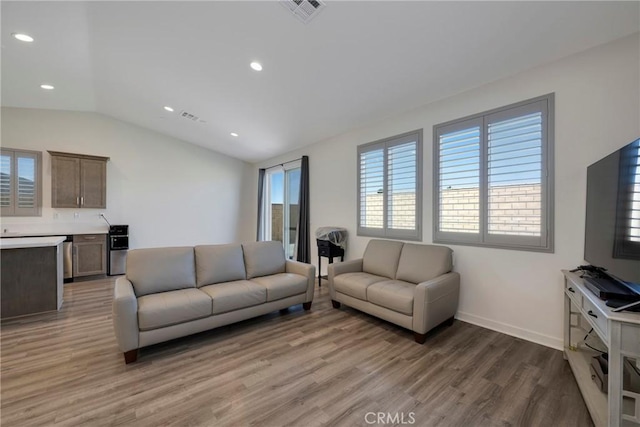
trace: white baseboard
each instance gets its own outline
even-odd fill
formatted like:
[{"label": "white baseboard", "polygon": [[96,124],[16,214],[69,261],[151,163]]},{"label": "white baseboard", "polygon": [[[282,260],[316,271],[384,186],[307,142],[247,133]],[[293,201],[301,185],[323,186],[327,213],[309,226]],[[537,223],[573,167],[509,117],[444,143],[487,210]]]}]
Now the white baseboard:
[{"label": "white baseboard", "polygon": [[538,333],[533,331],[517,327],[490,319],[463,312],[458,312],[455,317],[456,319],[485,328],[529,341],[555,349],[562,351],[564,346],[564,342],[563,339]]}]

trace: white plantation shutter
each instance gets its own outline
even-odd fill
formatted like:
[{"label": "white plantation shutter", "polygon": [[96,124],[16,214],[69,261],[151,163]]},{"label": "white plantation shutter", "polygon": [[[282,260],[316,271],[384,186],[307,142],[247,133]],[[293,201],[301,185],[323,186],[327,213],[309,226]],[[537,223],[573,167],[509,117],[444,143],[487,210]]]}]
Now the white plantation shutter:
[{"label": "white plantation shutter", "polygon": [[3,149],[0,156],[0,208],[3,216],[36,216],[40,214],[41,202],[40,181],[41,153],[21,150]]},{"label": "white plantation shutter", "polygon": [[382,229],[384,224],[383,194],[384,190],[384,148],[380,148],[369,151],[360,154],[360,193],[359,197],[360,209],[360,219],[359,223],[360,227]]},{"label": "white plantation shutter", "polygon": [[536,113],[488,124],[488,234],[541,236],[542,162],[542,113]]},{"label": "white plantation shutter", "polygon": [[387,156],[388,171],[387,176],[387,208],[388,228],[400,230],[416,230],[417,225],[416,220],[416,202],[417,184],[416,180],[417,168],[416,155],[417,141],[411,141],[411,142],[393,146],[388,149]]},{"label": "white plantation shutter", "polygon": [[640,139],[634,144],[635,153],[630,156],[632,165],[631,184],[633,188],[631,195],[630,206],[628,218],[628,222],[629,230],[627,234],[629,240],[638,244],[640,244]]},{"label": "white plantation shutter", "polygon": [[451,129],[443,129],[443,133],[438,136],[438,197],[439,201],[438,224],[439,231],[443,233],[462,233],[479,235],[480,229],[480,147],[481,125],[474,121],[464,123]]},{"label": "white plantation shutter", "polygon": [[553,94],[434,127],[434,133],[437,143],[434,149],[436,161],[434,176],[435,203],[434,210],[434,238],[437,243],[457,243],[531,250],[552,251],[552,224],[553,212],[550,206],[552,190],[551,145]]},{"label": "white plantation shutter", "polygon": [[619,163],[619,176],[616,213],[616,231],[614,243],[614,258],[629,259],[640,259],[640,138],[621,151]]},{"label": "white plantation shutter", "polygon": [[13,156],[3,152],[0,156],[0,207],[4,208],[8,208],[12,207],[12,194],[11,185],[12,167],[12,163]]},{"label": "white plantation shutter", "polygon": [[421,160],[422,134],[420,130],[358,147],[358,235],[416,240],[421,240],[421,213],[422,175]]},{"label": "white plantation shutter", "polygon": [[16,195],[17,199],[16,201],[17,209],[32,209],[36,207],[36,158],[32,155],[18,154],[16,157]]}]

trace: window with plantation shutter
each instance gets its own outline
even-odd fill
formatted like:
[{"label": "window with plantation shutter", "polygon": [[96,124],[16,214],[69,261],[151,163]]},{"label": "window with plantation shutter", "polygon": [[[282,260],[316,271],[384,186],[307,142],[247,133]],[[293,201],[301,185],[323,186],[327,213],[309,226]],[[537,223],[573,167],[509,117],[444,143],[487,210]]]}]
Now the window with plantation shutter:
[{"label": "window with plantation shutter", "polygon": [[364,145],[358,146],[358,235],[413,240],[421,240],[421,219],[422,169],[421,165],[422,139],[422,131],[420,130]]},{"label": "window with plantation shutter", "polygon": [[41,153],[22,150],[7,149],[3,148],[0,153],[0,211],[3,216],[40,216],[41,204]]},{"label": "window with plantation shutter", "polygon": [[454,243],[553,252],[552,218],[552,176],[553,94],[545,96],[436,126],[434,128],[434,183],[435,189],[434,218],[434,241],[442,243]]}]

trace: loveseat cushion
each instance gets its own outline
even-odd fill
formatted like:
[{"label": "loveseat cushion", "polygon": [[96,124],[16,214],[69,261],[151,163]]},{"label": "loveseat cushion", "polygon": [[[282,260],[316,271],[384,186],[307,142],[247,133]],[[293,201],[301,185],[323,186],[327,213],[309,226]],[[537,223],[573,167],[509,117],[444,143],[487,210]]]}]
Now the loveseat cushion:
[{"label": "loveseat cushion", "polygon": [[305,293],[307,291],[308,281],[307,277],[298,274],[288,273],[280,273],[272,275],[253,278],[252,281],[266,288],[267,294],[267,301],[269,302]]},{"label": "loveseat cushion", "polygon": [[247,279],[285,272],[285,262],[284,249],[281,242],[275,241],[261,241],[257,242],[246,243],[242,244],[244,255],[244,259],[247,276]]},{"label": "loveseat cushion", "polygon": [[333,286],[336,291],[364,301],[367,301],[367,288],[374,283],[388,280],[387,278],[363,272],[353,272],[349,273],[346,273],[335,276],[333,282]]},{"label": "loveseat cushion", "polygon": [[388,280],[375,283],[367,288],[367,300],[376,305],[387,308],[391,310],[411,316],[413,312],[414,292],[416,288],[414,284],[398,280]]},{"label": "loveseat cushion", "polygon": [[155,293],[196,287],[194,252],[193,247],[167,247],[165,248],[150,248],[130,250],[127,255],[126,272],[126,277],[132,284],[137,297]]},{"label": "loveseat cushion", "polygon": [[171,291],[156,293],[143,296],[138,298],[138,322],[140,330],[150,330],[177,324],[210,316],[212,313],[212,302],[210,297],[205,293],[197,289],[183,289]]},{"label": "loveseat cushion", "polygon": [[396,279],[412,283],[418,283],[430,280],[446,273],[452,270],[452,250],[444,246],[430,245],[410,244],[408,243],[403,246],[397,270]]},{"label": "loveseat cushion", "polygon": [[246,274],[243,255],[242,245],[238,244],[226,244],[224,245],[201,245],[195,247],[196,273],[196,283],[198,287],[213,284],[241,280],[246,280]]},{"label": "loveseat cushion", "polygon": [[206,293],[212,300],[213,314],[219,314],[261,304],[267,302],[267,290],[265,287],[253,282],[245,280],[221,283],[202,287],[200,290]]},{"label": "loveseat cushion", "polygon": [[401,251],[403,246],[403,242],[399,242],[386,240],[374,240],[369,241],[363,257],[363,271],[367,273],[392,279],[396,278],[396,272]]}]

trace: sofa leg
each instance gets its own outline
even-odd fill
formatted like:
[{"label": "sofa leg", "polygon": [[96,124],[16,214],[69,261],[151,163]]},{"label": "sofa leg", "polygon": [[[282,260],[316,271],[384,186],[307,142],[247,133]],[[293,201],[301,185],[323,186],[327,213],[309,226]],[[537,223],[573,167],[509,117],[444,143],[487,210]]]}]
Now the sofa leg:
[{"label": "sofa leg", "polygon": [[331,300],[333,308],[338,309],[341,307],[341,303],[337,301],[333,300]]},{"label": "sofa leg", "polygon": [[308,310],[307,311],[311,309],[312,302],[307,302],[303,303],[303,306],[304,310]]},{"label": "sofa leg", "polygon": [[454,318],[453,316],[451,317],[444,322],[447,326],[452,326],[454,322]]},{"label": "sofa leg", "polygon": [[138,349],[134,349],[123,353],[124,355],[125,363],[127,364],[135,362],[137,359],[138,353]]},{"label": "sofa leg", "polygon": [[423,344],[425,343],[427,336],[427,334],[422,334],[415,332],[414,333],[414,338],[416,343]]}]

